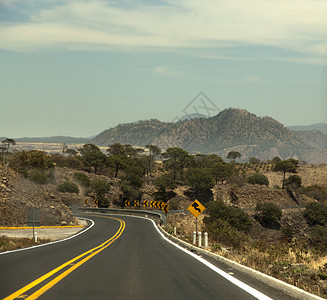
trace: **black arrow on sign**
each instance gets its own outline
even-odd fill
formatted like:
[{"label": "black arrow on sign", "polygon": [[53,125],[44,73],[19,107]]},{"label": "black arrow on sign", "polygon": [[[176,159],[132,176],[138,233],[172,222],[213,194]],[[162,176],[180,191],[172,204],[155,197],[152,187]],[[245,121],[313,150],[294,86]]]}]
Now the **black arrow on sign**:
[{"label": "black arrow on sign", "polygon": [[198,203],[194,202],[192,205],[193,208],[197,211],[201,213],[201,209],[199,207]]}]

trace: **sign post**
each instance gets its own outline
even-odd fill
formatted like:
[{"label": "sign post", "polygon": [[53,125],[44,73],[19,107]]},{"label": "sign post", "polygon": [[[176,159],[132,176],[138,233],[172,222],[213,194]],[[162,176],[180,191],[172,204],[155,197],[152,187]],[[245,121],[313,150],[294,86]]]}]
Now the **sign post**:
[{"label": "sign post", "polygon": [[27,225],[33,227],[33,238],[35,241],[35,226],[40,226],[40,210],[41,209],[32,207],[27,210]]},{"label": "sign post", "polygon": [[196,199],[187,209],[190,211],[195,218],[196,222],[196,233],[198,232],[197,229],[197,218],[205,209],[205,207]]}]

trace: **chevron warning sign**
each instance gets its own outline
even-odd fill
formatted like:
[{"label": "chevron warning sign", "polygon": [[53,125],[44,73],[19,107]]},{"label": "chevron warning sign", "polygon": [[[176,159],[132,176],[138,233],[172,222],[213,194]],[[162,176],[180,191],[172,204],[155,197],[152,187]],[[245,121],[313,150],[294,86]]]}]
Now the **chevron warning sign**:
[{"label": "chevron warning sign", "polygon": [[167,214],[169,210],[169,205],[167,204],[163,204],[163,206],[162,210],[163,210],[165,214]]}]

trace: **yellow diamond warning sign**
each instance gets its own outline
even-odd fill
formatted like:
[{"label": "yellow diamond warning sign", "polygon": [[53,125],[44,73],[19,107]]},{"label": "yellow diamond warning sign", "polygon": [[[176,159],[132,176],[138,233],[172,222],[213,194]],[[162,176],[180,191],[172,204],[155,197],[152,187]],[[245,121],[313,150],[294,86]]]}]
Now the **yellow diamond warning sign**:
[{"label": "yellow diamond warning sign", "polygon": [[195,200],[188,208],[188,209],[193,215],[193,216],[197,218],[205,209],[205,207],[197,200]]}]

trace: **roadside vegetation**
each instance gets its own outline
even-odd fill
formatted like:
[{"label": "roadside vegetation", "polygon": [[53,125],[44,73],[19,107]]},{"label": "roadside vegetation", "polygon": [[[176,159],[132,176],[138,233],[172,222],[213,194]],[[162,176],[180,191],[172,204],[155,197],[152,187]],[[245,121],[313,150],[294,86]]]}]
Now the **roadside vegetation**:
[{"label": "roadside vegetation", "polygon": [[[18,249],[34,246],[35,246],[35,243],[33,239],[29,238],[10,238],[6,236],[0,236],[0,252],[3,252]],[[49,239],[38,239],[37,245],[38,244],[48,243],[52,241]]]},{"label": "roadside vegetation", "polygon": [[[170,209],[185,210],[196,198],[207,208],[198,226],[209,233],[211,251],[278,278],[321,296],[327,297],[327,184],[308,183],[305,172],[300,173],[302,166],[300,162],[292,158],[284,160],[278,157],[264,162],[252,156],[247,162],[240,162],[242,154],[232,150],[224,159],[214,154],[208,155],[198,154],[192,155],[183,149],[174,146],[163,151],[155,145],[148,145],[143,149],[117,143],[108,146],[105,152],[95,145],[87,143],[77,150],[64,147],[62,153],[49,155],[41,151],[31,151],[7,152],[8,146],[13,147],[13,143],[7,143],[3,148],[3,154],[9,162],[9,167],[31,182],[43,187],[52,186],[63,198],[64,204],[71,205],[70,199],[74,198],[82,205],[105,207],[125,207],[125,200],[156,200],[170,204]],[[180,237],[190,242],[193,229],[191,221],[193,217],[183,213],[178,220],[171,214],[168,214],[169,226],[176,226]],[[0,247],[16,247],[20,242],[1,239]],[[64,174],[58,178],[58,173]]]}]

